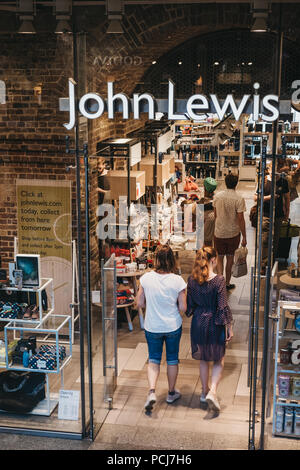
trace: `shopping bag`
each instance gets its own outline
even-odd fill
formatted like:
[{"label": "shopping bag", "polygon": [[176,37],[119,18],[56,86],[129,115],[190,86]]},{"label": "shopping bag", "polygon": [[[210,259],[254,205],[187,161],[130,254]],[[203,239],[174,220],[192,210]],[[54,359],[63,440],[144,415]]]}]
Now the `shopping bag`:
[{"label": "shopping bag", "polygon": [[247,275],[248,271],[247,266],[247,257],[248,251],[246,247],[241,247],[239,248],[235,251],[233,268],[232,269],[232,275],[237,278],[240,277]]}]

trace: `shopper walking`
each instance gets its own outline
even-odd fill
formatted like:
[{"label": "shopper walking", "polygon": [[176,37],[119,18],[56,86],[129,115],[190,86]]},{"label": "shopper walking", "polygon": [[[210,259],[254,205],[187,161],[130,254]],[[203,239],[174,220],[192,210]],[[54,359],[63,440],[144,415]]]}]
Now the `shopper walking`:
[{"label": "shopper walking", "polygon": [[[273,249],[273,262],[278,256],[278,251],[280,231],[280,227],[283,220],[288,220],[290,211],[290,195],[288,181],[282,174],[276,174],[275,191],[275,210],[274,225],[272,249]],[[263,215],[262,226],[262,251],[261,274],[265,276],[268,259],[268,247],[270,224],[270,205],[272,194],[272,185],[269,168],[267,168],[265,176],[264,187]],[[258,201],[257,192],[254,196],[254,201]]]},{"label": "shopper walking", "polygon": [[242,235],[242,247],[247,245],[245,222],[244,215],[246,207],[244,198],[236,192],[236,187],[238,183],[238,176],[229,173],[225,178],[226,190],[220,192],[216,194],[213,200],[213,204],[215,212],[215,222],[214,245],[218,253],[217,264],[217,273],[223,276],[224,268],[224,257],[226,257],[225,277],[227,290],[233,289],[235,285],[230,283],[235,250],[239,247],[241,233]]},{"label": "shopper walking", "polygon": [[147,412],[151,411],[156,401],[156,393],[155,395],[156,384],[159,376],[162,353],[164,342],[166,346],[167,373],[169,389],[166,401],[172,403],[180,398],[181,394],[175,387],[178,374],[178,359],[179,347],[182,331],[182,319],[180,312],[184,313],[186,310],[186,283],[181,276],[175,274],[176,266],[175,256],[172,249],[167,245],[157,247],[155,258],[155,270],[145,274],[140,279],[140,285],[137,297],[137,304],[140,309],[146,306],[145,322],[144,326],[149,355],[148,368],[148,373],[149,391],[145,405],[145,409]]},{"label": "shopper walking", "polygon": [[[187,293],[187,316],[193,315],[191,325],[191,341],[192,357],[200,362],[200,378],[202,386],[202,392],[200,398],[200,404],[208,404],[209,408],[218,412],[220,411],[220,405],[217,396],[217,390],[222,376],[226,343],[233,337],[232,322],[232,314],[227,302],[227,295],[225,281],[224,277],[213,273],[217,263],[217,252],[213,247],[205,246],[197,252],[197,253],[192,273],[188,280]],[[210,390],[209,387],[209,362],[213,361]]]},{"label": "shopper walking", "polygon": [[215,225],[215,217],[213,203],[214,193],[217,187],[217,183],[215,179],[208,176],[204,181],[204,197],[200,199],[199,203],[204,205],[204,245],[208,246],[212,246],[213,244]]}]

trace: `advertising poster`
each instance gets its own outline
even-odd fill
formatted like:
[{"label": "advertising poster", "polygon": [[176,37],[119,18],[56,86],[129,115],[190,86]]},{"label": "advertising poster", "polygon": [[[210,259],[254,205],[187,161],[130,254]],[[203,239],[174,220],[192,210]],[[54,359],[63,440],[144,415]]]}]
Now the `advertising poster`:
[{"label": "advertising poster", "polygon": [[43,278],[52,278],[54,287],[55,314],[70,314],[70,305],[72,297],[72,232],[71,209],[71,182],[67,181],[60,182],[56,181],[51,182],[43,180],[17,180],[17,208],[18,230],[18,254],[40,254],[41,260],[41,273]]}]

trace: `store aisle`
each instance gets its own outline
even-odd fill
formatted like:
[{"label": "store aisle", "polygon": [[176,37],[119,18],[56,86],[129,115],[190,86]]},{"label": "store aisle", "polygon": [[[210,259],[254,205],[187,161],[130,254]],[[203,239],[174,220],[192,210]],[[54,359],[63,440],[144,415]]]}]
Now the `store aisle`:
[{"label": "store aisle", "polygon": [[[165,359],[163,359],[157,390],[158,400],[151,416],[145,415],[143,408],[148,389],[147,374],[147,352],[144,334],[139,327],[138,318],[134,318],[134,332],[128,332],[125,325],[118,333],[119,360],[119,369],[118,386],[115,394],[114,409],[110,411],[99,434],[91,447],[97,449],[248,449],[248,413],[249,391],[247,387],[248,351],[249,291],[249,276],[233,280],[237,287],[228,296],[235,320],[234,337],[228,348],[226,355],[224,375],[219,389],[221,412],[218,418],[211,420],[202,419],[208,414],[198,406],[201,387],[198,369],[199,363],[191,358],[190,345],[190,319],[183,317],[183,333],[180,348],[180,367],[177,385],[183,397],[172,405],[166,403],[167,384]],[[254,230],[250,226],[248,214],[253,203],[254,183],[244,182],[239,184],[238,190],[242,192],[246,200],[247,208],[246,220],[248,237],[249,267],[254,261]],[[193,252],[185,252],[178,255],[183,276],[186,280],[191,271],[194,257]],[[220,183],[218,190],[224,189]]]}]

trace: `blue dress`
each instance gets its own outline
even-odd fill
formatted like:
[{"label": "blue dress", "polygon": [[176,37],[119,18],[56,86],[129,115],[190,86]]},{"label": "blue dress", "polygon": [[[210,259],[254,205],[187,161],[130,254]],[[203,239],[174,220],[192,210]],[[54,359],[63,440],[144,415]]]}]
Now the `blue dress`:
[{"label": "blue dress", "polygon": [[218,362],[225,354],[225,348],[226,344],[225,337],[225,325],[232,323],[232,314],[227,301],[227,294],[224,276],[217,276],[201,285],[190,276],[188,280],[187,291],[187,314],[192,313],[191,332],[191,341],[192,357],[197,360],[212,361]]}]

